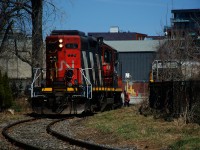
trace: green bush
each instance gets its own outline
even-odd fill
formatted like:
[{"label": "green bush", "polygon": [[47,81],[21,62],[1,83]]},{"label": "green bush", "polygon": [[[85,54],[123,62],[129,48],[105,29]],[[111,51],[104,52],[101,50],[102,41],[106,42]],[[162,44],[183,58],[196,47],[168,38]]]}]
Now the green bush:
[{"label": "green bush", "polygon": [[9,81],[7,73],[5,73],[3,77],[4,93],[5,91],[4,95],[5,93],[5,99],[4,104],[5,108],[8,108],[12,106],[13,100],[12,93],[11,89],[9,85]]},{"label": "green bush", "polygon": [[3,109],[10,108],[12,106],[13,102],[12,92],[10,87],[9,85],[9,81],[7,73],[3,74],[5,75],[3,77],[0,70],[0,108]]},{"label": "green bush", "polygon": [[1,72],[0,70],[0,110],[1,110],[3,106],[3,102],[5,98],[4,86],[3,85]]},{"label": "green bush", "polygon": [[22,110],[22,106],[21,106],[17,103],[15,102],[17,101],[14,101],[11,108],[15,110],[15,112],[21,112]]},{"label": "green bush", "polygon": [[19,90],[15,81],[14,80],[11,84],[11,88],[13,97],[16,98],[19,96]]}]

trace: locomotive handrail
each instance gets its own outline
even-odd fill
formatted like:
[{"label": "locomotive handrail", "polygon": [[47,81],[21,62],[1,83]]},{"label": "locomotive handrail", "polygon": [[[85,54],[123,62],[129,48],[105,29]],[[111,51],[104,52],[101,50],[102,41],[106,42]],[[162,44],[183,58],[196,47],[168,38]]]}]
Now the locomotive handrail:
[{"label": "locomotive handrail", "polygon": [[[33,98],[36,95],[34,94],[34,84],[38,78],[41,76],[42,72],[44,69],[41,68],[34,68],[34,70],[37,70],[35,71],[34,76],[32,83],[31,83],[31,98]],[[38,74],[38,70],[41,70],[41,72],[39,72],[39,74]],[[38,75],[37,74],[38,74]]]},{"label": "locomotive handrail", "polygon": [[[83,71],[85,70],[94,69],[92,68],[86,68],[84,69],[80,68],[80,71],[84,78],[86,82],[87,88],[87,97],[88,99],[92,99],[92,85],[90,81],[85,75]],[[89,93],[89,86],[90,88],[90,96]],[[88,83],[88,84],[87,85],[87,83]]]}]

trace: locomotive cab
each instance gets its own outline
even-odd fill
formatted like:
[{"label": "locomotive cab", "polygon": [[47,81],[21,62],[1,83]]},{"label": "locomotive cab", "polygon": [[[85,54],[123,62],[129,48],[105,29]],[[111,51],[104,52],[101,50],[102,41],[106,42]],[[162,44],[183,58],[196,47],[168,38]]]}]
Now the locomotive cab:
[{"label": "locomotive cab", "polygon": [[102,60],[103,70],[104,84],[105,82],[107,86],[116,86],[114,87],[118,86],[118,74],[121,73],[119,64],[118,55],[117,51],[110,47],[111,46],[105,45],[103,46],[102,47],[102,52],[103,58]]}]

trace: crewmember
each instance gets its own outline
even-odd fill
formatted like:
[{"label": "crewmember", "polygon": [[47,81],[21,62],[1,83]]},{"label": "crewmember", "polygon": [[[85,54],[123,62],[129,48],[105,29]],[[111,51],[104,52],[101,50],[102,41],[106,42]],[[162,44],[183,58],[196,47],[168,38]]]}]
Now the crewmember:
[{"label": "crewmember", "polygon": [[125,90],[124,92],[124,98],[125,96],[124,105],[125,107],[129,107],[130,98],[129,93],[128,94]]}]

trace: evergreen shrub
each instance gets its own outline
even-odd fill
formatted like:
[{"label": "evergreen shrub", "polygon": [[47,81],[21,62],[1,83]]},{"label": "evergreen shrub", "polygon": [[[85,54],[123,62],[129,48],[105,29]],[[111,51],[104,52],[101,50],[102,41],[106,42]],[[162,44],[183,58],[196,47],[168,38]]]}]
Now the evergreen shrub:
[{"label": "evergreen shrub", "polygon": [[5,73],[2,77],[2,74],[0,70],[0,110],[10,108],[13,104],[13,98],[11,89],[9,85],[9,79],[7,73]]}]

